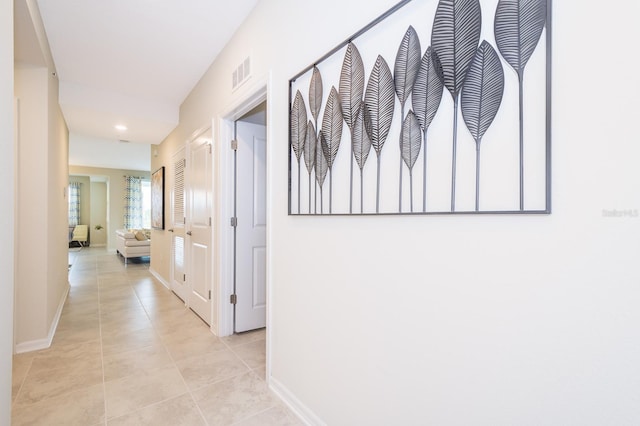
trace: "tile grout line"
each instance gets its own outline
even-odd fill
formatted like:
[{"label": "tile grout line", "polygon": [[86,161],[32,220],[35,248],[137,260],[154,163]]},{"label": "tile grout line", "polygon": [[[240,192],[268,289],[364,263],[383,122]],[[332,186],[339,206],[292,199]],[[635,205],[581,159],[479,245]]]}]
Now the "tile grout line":
[{"label": "tile grout line", "polygon": [[13,410],[15,404],[16,404],[22,391],[24,384],[25,383],[28,376],[31,371],[35,357],[34,355],[29,362],[29,366],[21,382],[17,392],[14,399],[13,398],[12,403],[11,405]]},{"label": "tile grout line", "polygon": [[96,278],[96,283],[98,287],[98,317],[99,327],[100,349],[102,372],[103,401],[104,411],[103,415],[104,419],[103,423],[106,426],[108,425],[107,418],[107,398],[105,378],[104,356],[103,345],[102,321],[101,294],[101,290],[100,281],[98,273],[98,262],[96,256],[96,272],[95,270]]}]

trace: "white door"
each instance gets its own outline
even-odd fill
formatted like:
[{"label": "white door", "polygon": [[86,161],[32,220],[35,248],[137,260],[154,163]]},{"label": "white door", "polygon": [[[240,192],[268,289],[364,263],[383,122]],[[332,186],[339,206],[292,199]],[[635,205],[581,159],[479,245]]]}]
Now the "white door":
[{"label": "white door", "polygon": [[236,296],[234,333],[265,327],[266,323],[266,126],[239,121],[236,124],[237,153],[236,174],[236,253]]},{"label": "white door", "polygon": [[189,294],[185,279],[185,177],[186,162],[184,148],[181,148],[174,156],[172,160],[172,173],[173,175],[170,200],[171,212],[168,230],[171,234],[171,263],[170,267],[171,279],[170,285],[173,292],[184,301],[186,302]]},{"label": "white door", "polygon": [[188,249],[186,280],[190,293],[187,302],[191,309],[207,323],[211,324],[212,311],[211,292],[211,258],[212,254],[211,243],[212,170],[211,137],[210,129],[189,144],[188,154],[187,193],[187,230],[185,239]]}]

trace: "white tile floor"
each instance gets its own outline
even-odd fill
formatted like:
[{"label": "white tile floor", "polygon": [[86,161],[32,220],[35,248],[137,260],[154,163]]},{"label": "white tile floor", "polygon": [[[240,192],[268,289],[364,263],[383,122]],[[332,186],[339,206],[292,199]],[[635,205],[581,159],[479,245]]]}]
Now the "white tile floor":
[{"label": "white tile floor", "polygon": [[148,272],[149,262],[131,261],[125,266],[122,258],[99,248],[85,248],[77,252],[70,252],[70,292],[51,348],[14,356],[12,425],[172,425],[299,425],[303,424],[268,390],[265,381],[265,331],[261,330],[220,339],[212,335],[205,324]]}]

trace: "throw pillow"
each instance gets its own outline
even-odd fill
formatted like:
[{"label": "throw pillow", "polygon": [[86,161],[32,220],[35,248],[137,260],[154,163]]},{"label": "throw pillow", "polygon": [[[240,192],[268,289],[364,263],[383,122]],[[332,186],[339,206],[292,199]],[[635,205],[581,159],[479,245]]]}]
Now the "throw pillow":
[{"label": "throw pillow", "polygon": [[143,241],[147,240],[147,239],[145,235],[142,231],[137,231],[135,234],[135,238],[139,241]]}]

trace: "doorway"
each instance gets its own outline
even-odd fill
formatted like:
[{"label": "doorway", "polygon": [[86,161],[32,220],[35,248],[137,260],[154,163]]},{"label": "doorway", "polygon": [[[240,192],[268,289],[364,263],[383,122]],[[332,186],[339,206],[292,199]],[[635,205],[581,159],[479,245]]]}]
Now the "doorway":
[{"label": "doorway", "polygon": [[249,94],[230,108],[220,119],[220,143],[215,145],[219,160],[217,185],[219,202],[216,209],[216,221],[218,228],[216,235],[216,287],[214,293],[218,295],[217,312],[219,320],[216,328],[218,336],[226,336],[244,331],[268,327],[268,302],[269,274],[268,265],[269,251],[267,242],[269,237],[268,192],[269,158],[267,147],[269,141],[267,119],[269,104],[267,97],[268,78],[264,78],[254,86],[254,90],[247,90]]},{"label": "doorway", "polygon": [[266,155],[267,151],[266,130],[266,102],[263,102],[234,122],[234,163],[235,167],[234,176],[234,281],[234,333],[238,333],[266,327],[266,188],[267,168]]}]

